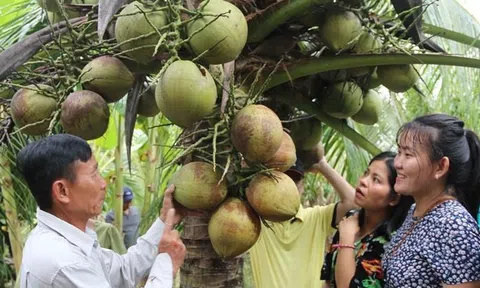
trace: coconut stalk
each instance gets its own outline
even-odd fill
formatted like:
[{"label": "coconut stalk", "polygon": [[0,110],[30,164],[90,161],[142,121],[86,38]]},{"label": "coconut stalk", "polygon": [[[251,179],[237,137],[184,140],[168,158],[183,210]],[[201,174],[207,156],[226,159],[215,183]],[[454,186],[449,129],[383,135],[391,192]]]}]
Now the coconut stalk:
[{"label": "coconut stalk", "polygon": [[294,17],[302,14],[311,10],[313,6],[328,4],[334,0],[291,0],[289,1],[282,1],[264,12],[260,12],[262,14],[249,22],[247,43],[253,43],[260,42],[275,30],[279,26],[285,23],[290,19]]},{"label": "coconut stalk", "polygon": [[2,193],[4,200],[4,207],[7,220],[7,224],[9,232],[9,237],[13,255],[12,255],[16,272],[18,273],[21,264],[23,243],[20,224],[17,213],[16,203],[14,195],[13,182],[11,174],[9,154],[6,147],[0,147],[0,185],[2,189]]},{"label": "coconut stalk", "polygon": [[[145,173],[144,202],[142,210],[142,217],[148,213],[152,199],[153,195],[158,189],[157,180],[155,182],[157,169],[156,168],[158,161],[158,157],[161,147],[161,146],[155,144],[158,134],[158,129],[149,129],[148,134],[148,140],[147,145],[148,149],[146,153],[147,153],[147,162],[146,169]],[[153,127],[160,124],[158,120],[160,116],[156,116],[148,120],[149,127]]]},{"label": "coconut stalk", "polygon": [[122,116],[118,113],[114,113],[118,117],[117,122],[117,145],[115,149],[114,157],[115,161],[115,196],[114,207],[115,219],[114,224],[118,231],[123,231],[123,181],[124,183],[123,174],[123,163],[122,159],[123,141],[123,125]]},{"label": "coconut stalk", "polygon": [[[416,64],[424,64],[441,65],[456,66],[476,68],[480,68],[480,59],[445,55],[413,54],[376,54],[374,55],[355,55],[327,56],[315,59],[311,59],[294,63],[291,67],[287,67],[288,71],[280,70],[272,76],[266,88],[267,90],[281,84],[303,77],[332,70],[337,70],[351,68],[376,66],[387,65]],[[260,87],[261,85],[256,86]]]},{"label": "coconut stalk", "polygon": [[455,31],[449,30],[444,28],[429,24],[425,23],[423,23],[423,32],[429,34],[446,39],[450,40],[480,49],[480,40]]}]

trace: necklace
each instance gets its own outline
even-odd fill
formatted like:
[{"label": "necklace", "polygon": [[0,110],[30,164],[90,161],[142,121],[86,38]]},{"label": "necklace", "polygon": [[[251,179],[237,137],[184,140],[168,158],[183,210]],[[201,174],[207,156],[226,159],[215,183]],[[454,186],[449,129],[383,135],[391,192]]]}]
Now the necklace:
[{"label": "necklace", "polygon": [[391,256],[395,255],[398,250],[403,244],[406,240],[407,238],[413,231],[417,225],[425,216],[427,214],[437,206],[445,202],[450,200],[454,200],[455,198],[451,196],[450,196],[445,195],[440,197],[430,205],[426,211],[420,216],[414,217],[412,216],[413,223],[412,224],[408,231],[406,232],[402,238],[392,249],[389,256]]}]

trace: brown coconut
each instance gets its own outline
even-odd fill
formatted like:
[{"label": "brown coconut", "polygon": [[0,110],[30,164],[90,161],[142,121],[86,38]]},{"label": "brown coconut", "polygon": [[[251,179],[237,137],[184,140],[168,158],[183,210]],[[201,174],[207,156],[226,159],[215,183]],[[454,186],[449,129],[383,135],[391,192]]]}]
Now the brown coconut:
[{"label": "brown coconut", "polygon": [[278,222],[285,221],[295,216],[299,209],[300,205],[300,195],[294,181],[287,175],[281,172],[275,171],[269,172],[273,177],[263,174],[259,174],[253,178],[246,190],[246,194],[248,201],[255,211],[266,220]]},{"label": "brown coconut", "polygon": [[237,198],[229,198],[224,201],[212,215],[208,225],[208,233],[213,247],[217,254],[224,258],[232,258],[242,254],[251,248],[255,244],[259,237],[261,230],[260,220],[258,216],[248,203]]},{"label": "brown coconut", "polygon": [[172,178],[171,183],[175,185],[174,199],[184,206],[190,209],[194,209],[211,210],[218,206],[225,198],[227,194],[227,184],[225,179],[220,182],[222,175],[221,171],[218,168],[215,172],[213,169],[213,165],[205,162],[190,162],[177,171]]},{"label": "brown coconut", "polygon": [[265,163],[265,166],[269,168],[273,168],[281,172],[285,172],[286,171],[295,164],[297,158],[296,155],[296,150],[295,145],[292,139],[288,133],[284,132],[282,142],[279,148],[271,159]]},{"label": "brown coconut", "polygon": [[380,83],[390,90],[397,93],[404,92],[408,90],[413,87],[419,78],[417,71],[415,71],[414,66],[406,64],[404,65],[386,65],[378,66],[377,71],[378,76]]},{"label": "brown coconut", "polygon": [[278,116],[270,109],[263,105],[248,105],[242,109],[235,115],[231,129],[231,139],[234,146],[248,161],[264,163],[272,158],[282,143],[283,135],[283,130],[281,122]]},{"label": "brown coconut", "polygon": [[331,116],[340,119],[345,119],[354,115],[361,109],[363,102],[363,93],[361,89],[358,85],[351,81],[343,82],[331,84],[326,93],[322,98],[322,107],[325,112]]},{"label": "brown coconut", "polygon": [[214,81],[207,69],[190,61],[178,60],[171,64],[166,70],[158,82],[156,88],[156,102],[161,112],[174,124],[184,128],[190,127],[196,122],[212,114],[214,110],[217,97],[217,89]]},{"label": "brown coconut", "polygon": [[[120,13],[115,25],[115,35],[117,42],[121,44],[120,48],[124,51],[133,50],[126,53],[131,58],[140,63],[147,64],[154,59],[155,46],[156,46],[161,37],[152,26],[152,23],[158,31],[167,24],[167,18],[165,12],[161,11],[155,11],[152,6],[147,6],[137,1],[134,1],[126,6]],[[140,39],[131,40],[141,36],[147,36]],[[149,20],[145,17],[146,14]]]},{"label": "brown coconut", "polygon": [[134,76],[122,62],[116,58],[111,56],[102,56],[94,59],[85,66],[82,71],[82,83],[85,88],[99,94],[109,103],[115,102],[123,98],[132,87],[134,82]]},{"label": "brown coconut", "polygon": [[100,137],[107,131],[110,113],[108,105],[104,99],[98,94],[94,92],[86,90],[81,90],[69,94],[62,106],[61,118],[60,121],[66,132],[70,134],[78,136],[86,140],[92,140]]},{"label": "brown coconut", "polygon": [[157,86],[153,85],[148,87],[146,91],[142,94],[141,94],[138,105],[137,112],[140,115],[146,117],[152,117],[158,114],[160,111],[157,105],[155,97],[155,91],[156,87]]},{"label": "brown coconut", "polygon": [[[52,115],[57,106],[57,101],[54,96],[54,89],[49,86],[41,84],[35,85],[29,85],[28,88],[23,88],[16,92],[13,97],[10,105],[11,111],[11,115],[15,124],[18,128],[22,128],[22,133],[29,135],[41,135],[46,133],[48,129]],[[23,127],[28,125],[28,127]]]}]

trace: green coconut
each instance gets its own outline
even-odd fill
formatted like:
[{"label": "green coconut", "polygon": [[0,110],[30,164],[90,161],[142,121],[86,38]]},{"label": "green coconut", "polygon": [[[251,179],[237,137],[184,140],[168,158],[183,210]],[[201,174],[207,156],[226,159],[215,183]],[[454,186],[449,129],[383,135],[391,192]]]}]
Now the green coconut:
[{"label": "green coconut", "polygon": [[372,89],[376,88],[381,85],[381,83],[377,73],[377,67],[368,77],[366,80],[366,86],[365,84],[366,89]]},{"label": "green coconut", "polygon": [[279,148],[283,139],[283,129],[282,124],[278,116],[270,109],[263,105],[249,105],[241,109],[235,116],[231,128],[231,140],[235,148],[242,153],[246,160],[250,162],[257,162],[264,163],[271,159]]},{"label": "green coconut", "polygon": [[325,45],[335,52],[351,48],[355,45],[355,40],[362,32],[362,26],[360,20],[353,12],[347,11],[332,11],[331,13],[327,13],[323,23],[319,29],[320,36]]},{"label": "green coconut", "polygon": [[377,71],[378,76],[380,83],[390,90],[397,93],[404,92],[408,90],[413,87],[419,78],[419,76],[412,65],[404,64],[406,65],[388,65],[378,66]]},{"label": "green coconut", "polygon": [[163,114],[174,124],[184,128],[190,127],[196,122],[213,113],[217,96],[217,92],[214,80],[208,71],[202,66],[198,66],[194,63],[190,61],[179,60],[170,65],[157,83],[156,92],[156,100],[158,107]]},{"label": "green coconut", "polygon": [[352,116],[352,119],[357,122],[368,125],[372,125],[378,122],[383,106],[383,102],[381,98],[379,93],[374,90],[369,90],[363,99],[363,103],[362,107],[359,112]]},{"label": "green coconut", "polygon": [[277,222],[285,221],[290,219],[296,215],[300,206],[300,195],[294,181],[284,173],[276,171],[270,172],[271,176],[262,174],[259,174],[253,178],[246,190],[246,194],[248,201],[255,211],[266,220]]},{"label": "green coconut", "polygon": [[92,140],[100,137],[107,131],[110,113],[107,102],[98,94],[94,92],[86,90],[79,90],[68,95],[62,106],[61,118],[60,119],[61,124],[67,133],[78,136],[86,140]]},{"label": "green coconut", "polygon": [[232,258],[242,254],[251,248],[258,240],[261,230],[260,220],[258,216],[248,203],[237,198],[229,198],[224,201],[212,215],[208,225],[208,232],[210,240],[214,249],[218,255],[224,258]]},{"label": "green coconut", "polygon": [[[154,11],[151,6],[146,6],[138,1],[134,1],[126,6],[120,13],[115,25],[115,35],[117,42],[121,44],[120,48],[124,51],[135,49],[135,50],[125,53],[130,57],[136,61],[143,64],[147,64],[154,59],[155,46],[156,46],[161,37],[150,24],[151,22],[158,30],[168,24],[165,12],[161,11]],[[125,41],[148,35],[148,37],[134,40],[124,43]],[[145,14],[149,19],[145,18]]]},{"label": "green coconut", "polygon": [[326,93],[322,98],[322,107],[325,112],[331,116],[341,119],[345,119],[354,115],[361,109],[363,102],[363,94],[361,89],[358,85],[350,81],[345,82],[341,82],[333,84],[329,87]]},{"label": "green coconut", "polygon": [[[58,12],[60,11],[60,7],[57,4],[57,0],[37,0],[37,4],[44,9],[48,11],[54,12]],[[69,4],[73,1],[71,0],[60,0],[58,1],[62,4]]]},{"label": "green coconut", "polygon": [[[200,55],[206,51],[209,51],[202,55],[203,60],[210,64],[220,64],[232,61],[236,59],[246,44],[248,33],[248,26],[245,18],[242,12],[234,5],[228,2],[221,0],[212,0],[208,1],[203,1],[199,6],[199,10],[210,16],[204,16],[197,19],[187,25],[187,33],[191,38],[189,43],[192,50],[196,55]],[[219,15],[225,12],[225,14],[214,21],[215,15]]]},{"label": "green coconut", "polygon": [[16,92],[12,98],[10,106],[12,119],[17,127],[21,129],[22,133],[29,135],[41,135],[47,133],[52,115],[57,106],[57,99],[51,95],[54,95],[54,89],[49,86],[41,84],[36,85],[29,85],[28,88],[23,88]]},{"label": "green coconut", "polygon": [[216,207],[226,198],[227,192],[227,185],[226,180],[221,180],[222,174],[219,168],[215,172],[212,164],[204,162],[190,162],[177,171],[172,178],[171,183],[175,185],[175,191],[173,195],[174,199],[184,206],[190,209],[212,210]]},{"label": "green coconut", "polygon": [[122,62],[116,58],[111,56],[100,56],[89,62],[82,70],[82,83],[85,88],[99,94],[109,103],[115,102],[123,98],[132,87],[134,82],[134,76]]},{"label": "green coconut", "polygon": [[[363,32],[362,34],[353,48],[353,52],[357,54],[372,54],[381,52],[382,44],[379,38],[369,32]],[[376,69],[373,67],[360,67],[348,69],[348,73],[353,77],[357,77],[365,75],[371,72],[371,70]]]},{"label": "green coconut", "polygon": [[291,135],[296,147],[301,150],[309,150],[313,148],[321,141],[323,133],[323,127],[321,122],[317,118],[312,117],[304,120],[298,120],[293,122],[291,128]]},{"label": "green coconut", "polygon": [[158,114],[160,111],[157,105],[155,97],[155,92],[156,86],[152,85],[147,88],[147,89],[140,97],[137,109],[137,114],[138,114],[145,117],[152,117]]}]

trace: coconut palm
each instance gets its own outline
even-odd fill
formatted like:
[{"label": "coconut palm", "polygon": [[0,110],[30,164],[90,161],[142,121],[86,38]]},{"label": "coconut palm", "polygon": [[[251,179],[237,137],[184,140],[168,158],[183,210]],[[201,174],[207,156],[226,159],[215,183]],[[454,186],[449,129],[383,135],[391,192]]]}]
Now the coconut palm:
[{"label": "coconut palm", "polygon": [[[284,85],[279,89],[288,92],[290,81],[304,88],[310,75],[329,70],[383,64],[408,64],[421,63],[466,66],[478,66],[479,50],[475,41],[480,31],[480,24],[456,0],[446,0],[434,3],[427,8],[423,19],[430,25],[424,25],[425,33],[435,36],[434,41],[451,55],[466,56],[470,59],[441,56],[417,55],[413,57],[406,55],[375,55],[363,57],[350,57],[336,56],[328,58],[314,58],[291,65],[277,64],[278,71],[269,80],[267,86],[271,91],[265,94],[296,107],[295,113],[302,111],[324,122],[329,128],[325,130],[322,141],[326,148],[328,160],[353,184],[366,165],[371,154],[395,147],[395,133],[401,124],[420,114],[437,111],[453,114],[465,119],[468,126],[475,130],[479,120],[473,115],[478,115],[477,95],[480,91],[480,70],[465,67],[424,65],[417,66],[422,81],[418,82],[418,91],[410,90],[402,94],[392,93],[382,87],[376,89],[381,93],[384,105],[379,122],[372,126],[358,124],[350,119],[340,120],[328,116],[308,98],[309,91],[300,93],[299,98],[292,98],[292,93],[278,93],[273,96],[274,86]],[[258,70],[265,61],[271,69],[281,59],[304,58],[321,50],[314,36],[302,34],[292,42],[291,31],[298,33],[294,25],[298,19],[322,10],[322,5],[333,1],[321,0],[313,1],[297,0],[285,5],[276,5],[271,1],[235,1],[249,19],[249,42],[265,45],[249,44],[253,55],[262,59],[256,62],[247,52],[238,60],[236,74],[240,80],[246,71],[238,63],[245,63],[253,70]],[[158,213],[158,206],[161,201],[161,193],[176,165],[163,165],[175,163],[172,157],[164,161],[150,162],[147,169],[135,169],[143,163],[135,152],[129,159],[122,157],[122,148],[116,156],[110,150],[123,142],[122,134],[112,128],[104,139],[92,143],[106,175],[117,180],[123,175],[126,183],[136,186],[142,191],[153,191],[151,197],[137,195],[145,201],[136,204],[143,206],[145,214],[143,227],[147,227]],[[183,238],[188,248],[187,258],[182,269],[182,287],[242,287],[241,265],[244,260],[240,257],[230,260],[220,260],[211,247],[207,231],[208,218],[187,218],[184,222]],[[0,25],[9,29],[0,29],[0,47],[5,48],[46,25],[45,15],[34,0],[7,1],[1,11],[10,11],[11,18],[2,18]],[[149,155],[168,153],[173,149],[154,149],[160,145],[173,146],[173,141],[165,143],[159,134],[170,133],[173,137],[179,128],[163,129],[145,129],[134,138],[146,145]],[[34,222],[34,203],[19,178],[15,183],[21,188],[15,191],[13,206],[20,221]],[[371,0],[363,5],[375,11],[379,19],[392,19],[394,26],[396,16],[392,5],[386,0]],[[119,193],[111,190],[106,202],[107,208],[119,207]],[[12,136],[18,150],[30,139],[19,133]],[[147,127],[166,124],[158,119],[148,121]],[[287,52],[296,45],[300,47],[300,55]],[[126,172],[130,160],[132,164],[132,174]],[[110,122],[117,124],[122,119],[118,117]],[[155,176],[153,167],[162,167]],[[307,180],[314,182],[322,177]],[[10,171],[9,175],[15,177],[15,173]],[[282,33],[288,27],[290,32]],[[354,7],[354,12],[362,11]]]}]

